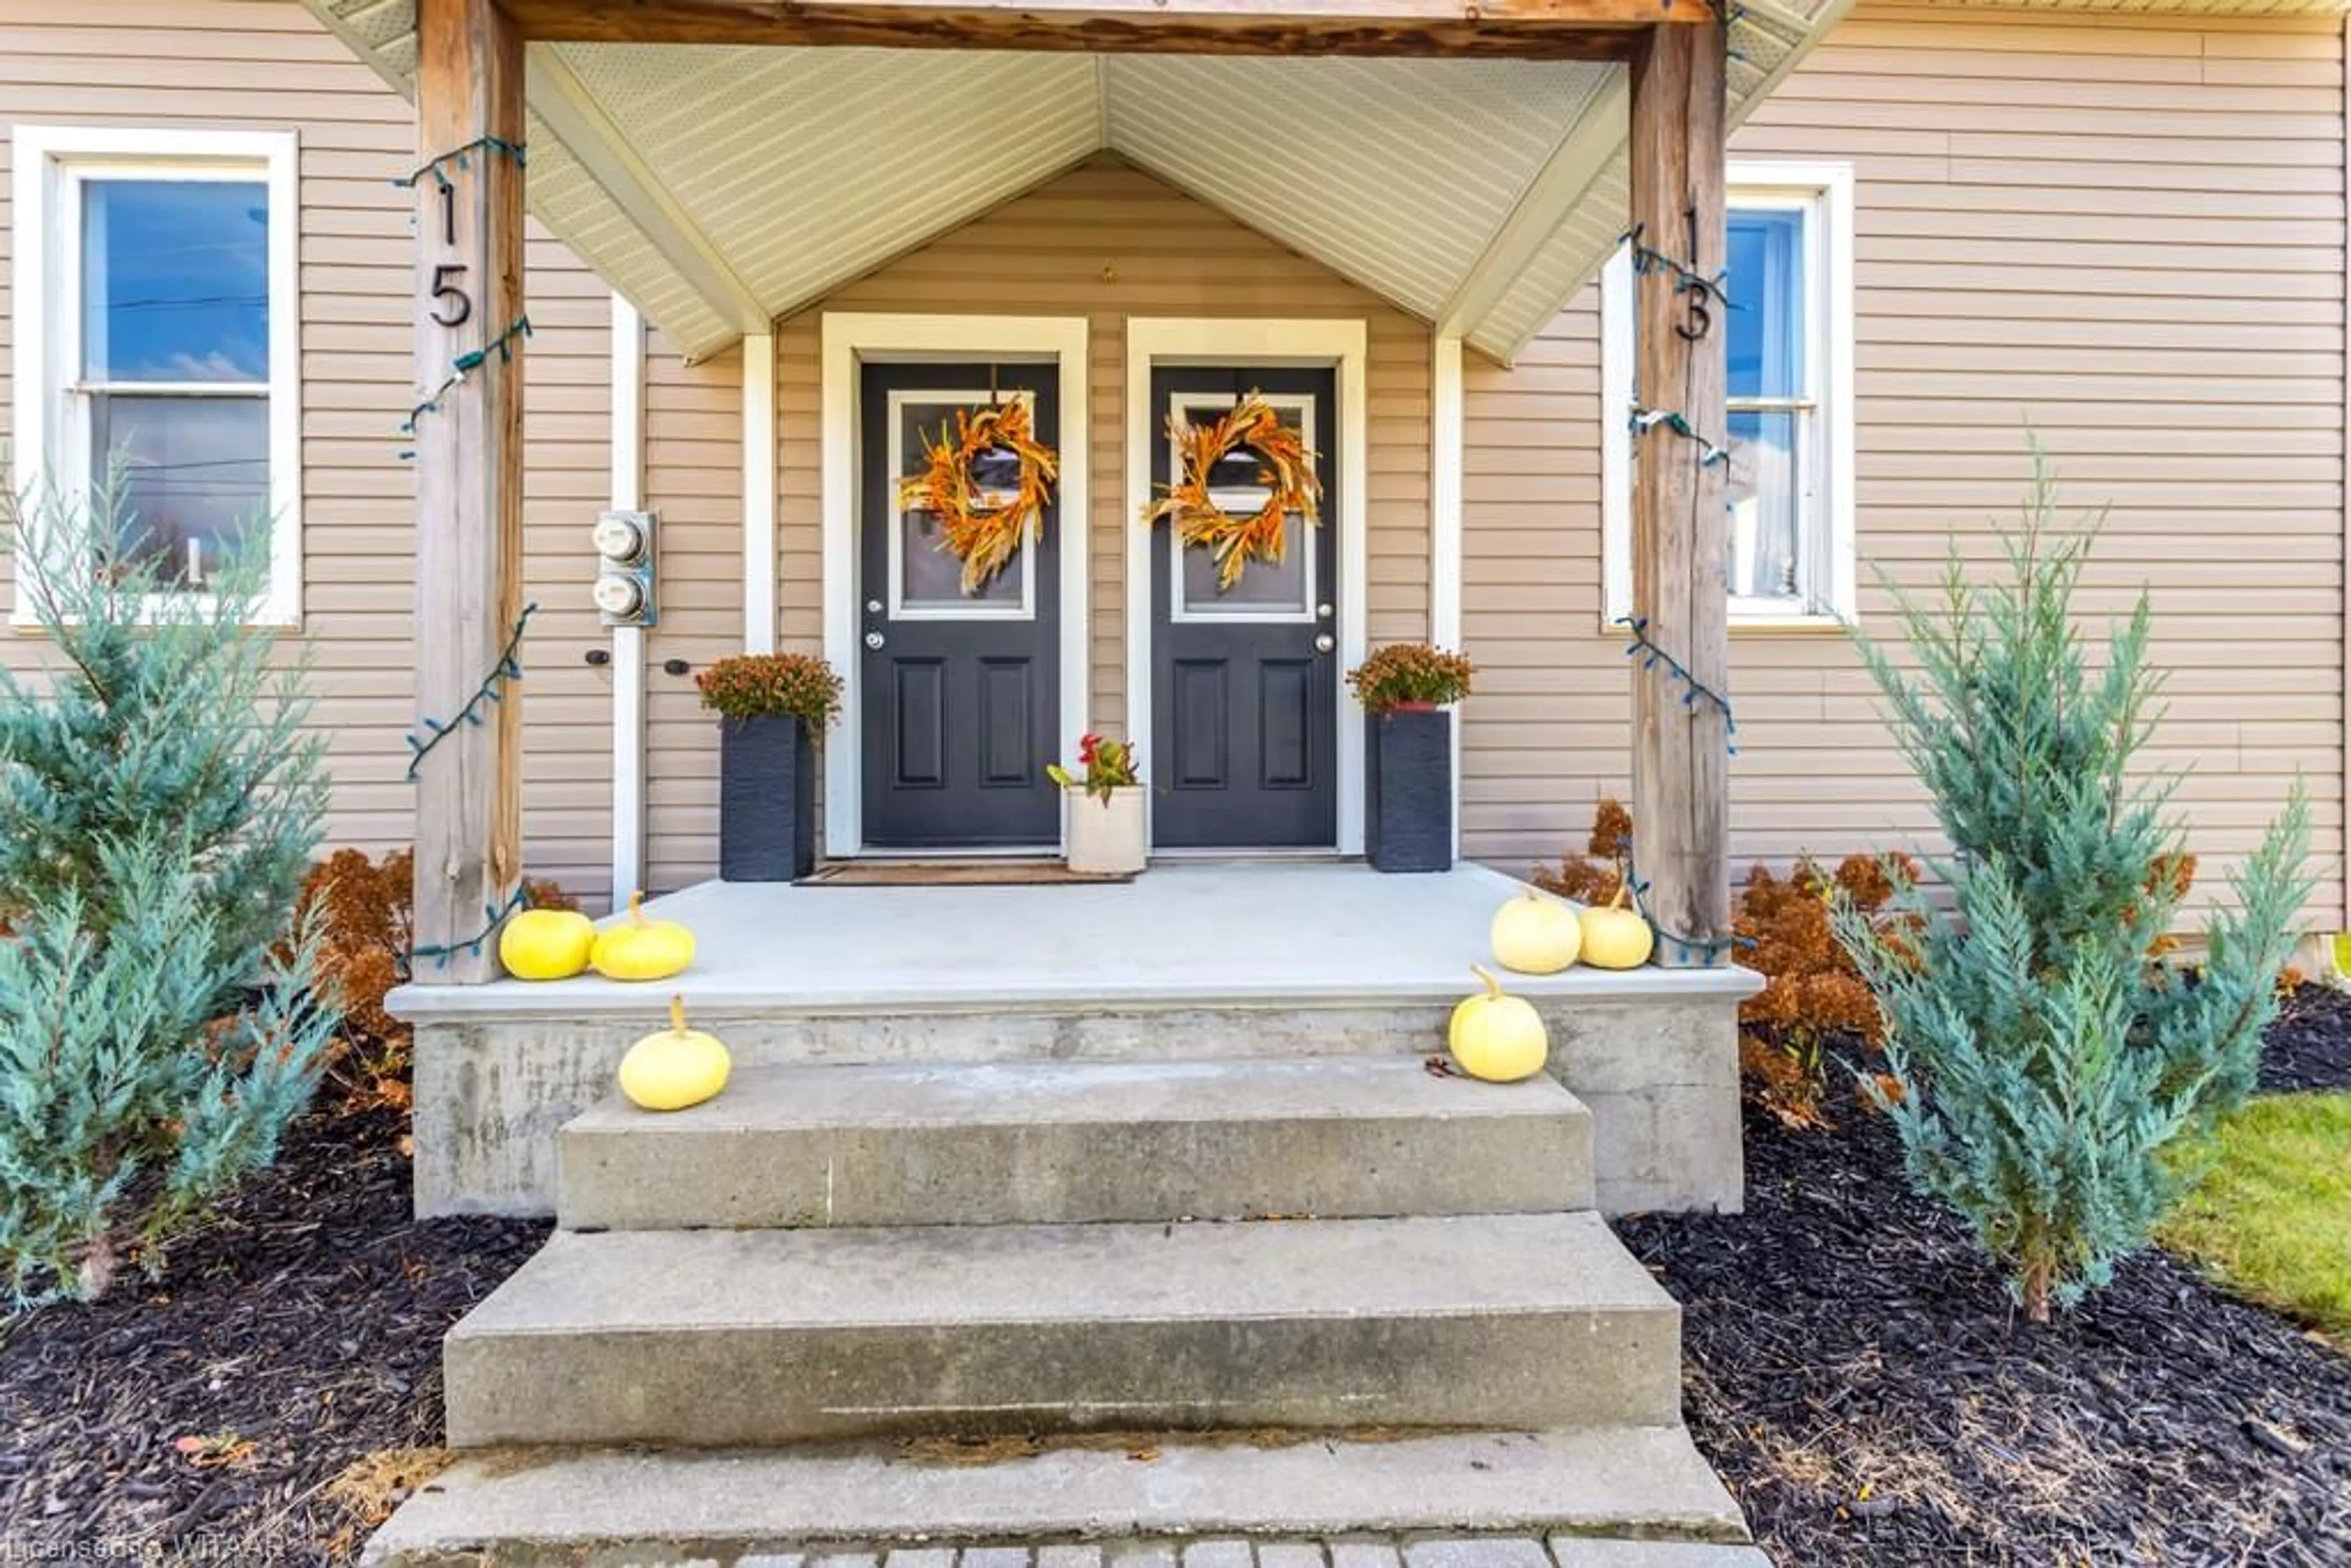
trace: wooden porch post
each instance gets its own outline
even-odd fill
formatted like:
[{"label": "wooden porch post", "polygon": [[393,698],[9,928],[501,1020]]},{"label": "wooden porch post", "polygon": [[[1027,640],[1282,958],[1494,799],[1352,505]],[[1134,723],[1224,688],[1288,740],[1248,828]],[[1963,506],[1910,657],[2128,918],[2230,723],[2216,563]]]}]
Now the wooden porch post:
[{"label": "wooden porch post", "polygon": [[520,879],[520,693],[500,674],[522,611],[521,403],[524,77],[520,35],[494,0],[419,0],[416,106],[422,170],[416,179],[415,371],[419,406],[413,421],[416,486],[415,685],[420,737],[433,743],[415,764],[414,977],[422,983],[474,984],[502,973],[489,932]]},{"label": "wooden porch post", "polygon": [[1703,284],[1719,275],[1725,260],[1725,28],[1719,25],[1653,26],[1635,47],[1630,64],[1630,186],[1636,262],[1636,420],[1632,508],[1634,620],[1651,645],[1634,664],[1634,815],[1638,873],[1648,882],[1647,908],[1659,931],[1656,962],[1675,968],[1729,961],[1726,710],[1705,694],[1728,690],[1726,471],[1726,305]]}]

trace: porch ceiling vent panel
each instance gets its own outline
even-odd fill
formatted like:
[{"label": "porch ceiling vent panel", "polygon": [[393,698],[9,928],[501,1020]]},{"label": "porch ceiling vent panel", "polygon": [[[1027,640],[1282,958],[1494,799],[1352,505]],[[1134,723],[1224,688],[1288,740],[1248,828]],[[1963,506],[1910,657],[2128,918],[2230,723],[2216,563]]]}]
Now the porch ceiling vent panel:
[{"label": "porch ceiling vent panel", "polygon": [[1300,58],[1132,56],[1105,57],[1108,146],[1154,174],[1423,318],[1434,320],[1552,152],[1619,68],[1604,65],[1508,60]]},{"label": "porch ceiling vent panel", "polygon": [[1099,144],[1095,70],[1083,55],[573,44],[553,49],[672,196],[774,317],[802,308],[884,261],[978,216],[1089,155]]},{"label": "porch ceiling vent panel", "polygon": [[[1514,355],[1591,277],[1615,244],[1627,214],[1625,70],[1617,65],[1499,58],[1180,56],[638,44],[530,45],[529,209],[689,357],[702,358],[1107,150],[1501,361]],[[1851,0],[1741,0],[1733,26],[1729,110],[1742,120]],[[394,86],[413,95],[414,0],[306,0],[306,5]]]}]

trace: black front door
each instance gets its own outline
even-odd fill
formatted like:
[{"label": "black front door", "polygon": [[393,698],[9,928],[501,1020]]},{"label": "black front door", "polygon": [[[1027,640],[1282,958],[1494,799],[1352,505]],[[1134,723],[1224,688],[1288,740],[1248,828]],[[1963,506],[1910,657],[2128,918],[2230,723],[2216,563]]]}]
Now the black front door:
[{"label": "black front door", "polygon": [[[1042,544],[1033,542],[972,595],[961,591],[961,560],[939,549],[936,518],[898,507],[898,479],[924,469],[925,447],[961,411],[986,407],[991,399],[1031,398],[1038,438],[1050,448],[1060,444],[1057,368],[1050,365],[890,364],[861,367],[859,626],[862,639],[862,838],[868,847],[913,850],[1051,846],[1060,838],[1060,800],[1045,771],[1058,737],[1060,507],[1047,507]],[[982,460],[974,476],[991,488],[998,478]]]},{"label": "black front door", "polygon": [[[1281,563],[1252,559],[1230,588],[1220,588],[1214,559],[1205,546],[1179,551],[1172,528],[1160,524],[1150,536],[1153,631],[1153,842],[1159,848],[1332,848],[1336,841],[1336,716],[1338,618],[1335,371],[1328,370],[1169,368],[1153,373],[1154,483],[1169,483],[1173,447],[1165,428],[1174,409],[1196,424],[1219,417],[1248,392],[1259,392],[1315,450],[1323,492],[1319,528],[1293,516]],[[1263,499],[1255,464],[1242,452],[1212,482],[1212,496],[1227,511],[1254,510]]]}]

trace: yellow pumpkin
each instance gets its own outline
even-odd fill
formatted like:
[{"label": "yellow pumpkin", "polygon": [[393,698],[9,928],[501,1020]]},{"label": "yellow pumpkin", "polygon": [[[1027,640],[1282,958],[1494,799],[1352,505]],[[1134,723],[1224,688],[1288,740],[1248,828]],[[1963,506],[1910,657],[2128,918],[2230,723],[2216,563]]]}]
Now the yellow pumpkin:
[{"label": "yellow pumpkin", "polygon": [[683,997],[673,997],[670,1007],[671,1028],[642,1037],[626,1053],[617,1072],[622,1093],[636,1105],[651,1111],[674,1111],[712,1100],[725,1088],[732,1064],[724,1044],[708,1033],[687,1029]]},{"label": "yellow pumpkin", "polygon": [[1532,975],[1548,975],[1562,971],[1575,963],[1581,945],[1581,927],[1576,909],[1530,886],[1522,896],[1510,898],[1498,910],[1490,924],[1489,937],[1495,958],[1508,970]]},{"label": "yellow pumpkin", "polygon": [[643,893],[632,894],[627,919],[609,926],[596,936],[590,961],[600,976],[621,981],[650,981],[668,978],[684,971],[695,960],[695,944],[692,933],[679,922],[647,919],[643,915]]},{"label": "yellow pumpkin", "polygon": [[501,929],[498,955],[507,973],[517,978],[536,981],[557,980],[576,977],[587,968],[597,934],[590,919],[577,911],[531,909],[517,914]]},{"label": "yellow pumpkin", "polygon": [[1654,933],[1647,920],[1635,910],[1626,907],[1627,890],[1621,881],[1614,898],[1607,904],[1587,907],[1582,914],[1582,958],[1585,964],[1607,969],[1630,969],[1647,963],[1654,948]]},{"label": "yellow pumpkin", "polygon": [[1548,1054],[1547,1030],[1537,1010],[1524,999],[1504,994],[1495,975],[1479,966],[1471,967],[1487,989],[1457,1005],[1450,1023],[1448,1047],[1458,1065],[1471,1077],[1496,1082],[1510,1082],[1531,1077],[1542,1069]]}]

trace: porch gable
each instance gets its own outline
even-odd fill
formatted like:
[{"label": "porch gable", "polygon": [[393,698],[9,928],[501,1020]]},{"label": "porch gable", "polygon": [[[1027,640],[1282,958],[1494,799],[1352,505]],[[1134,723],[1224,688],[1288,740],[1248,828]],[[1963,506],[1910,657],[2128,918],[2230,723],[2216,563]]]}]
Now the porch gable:
[{"label": "porch gable", "polygon": [[[702,359],[1102,152],[1113,152],[1495,359],[1508,361],[1593,274],[1622,232],[1629,208],[1625,68],[1555,40],[1619,37],[1548,0],[1473,24],[1483,36],[1548,27],[1544,57],[1465,57],[1432,19],[1457,7],[1420,5],[1410,58],[1397,41],[1372,58],[1342,48],[1276,53],[1264,38],[1233,43],[1248,54],[1071,52],[1090,35],[1057,21],[1058,47],[915,48],[610,41],[652,34],[611,21],[589,29],[572,6],[525,6],[530,210],[691,358]],[[1846,0],[1755,0],[1733,11],[1727,89],[1733,126],[1843,14]],[[414,0],[304,0],[308,6],[398,89],[415,96]],[[743,38],[775,7],[742,7]],[[1282,17],[1281,7],[1250,7],[1251,18]]]}]

